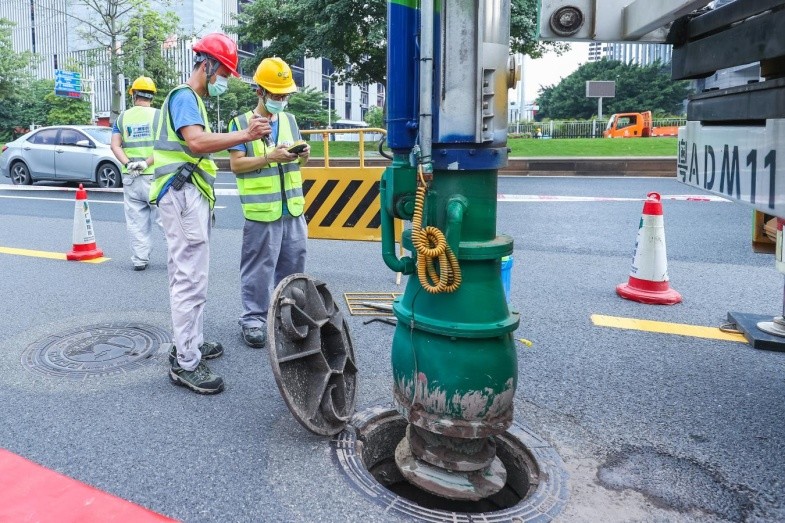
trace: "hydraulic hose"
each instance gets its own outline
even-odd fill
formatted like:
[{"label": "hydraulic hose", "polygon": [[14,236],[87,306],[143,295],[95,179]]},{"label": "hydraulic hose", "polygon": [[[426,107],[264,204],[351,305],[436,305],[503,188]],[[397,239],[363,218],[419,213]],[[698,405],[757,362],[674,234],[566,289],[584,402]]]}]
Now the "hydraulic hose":
[{"label": "hydraulic hose", "polygon": [[[422,171],[422,164],[418,169],[420,184],[416,192],[415,207],[412,222],[412,242],[417,253],[417,274],[421,285],[428,293],[451,293],[458,289],[461,283],[461,275],[460,266],[457,258],[447,242],[443,233],[437,228],[432,226],[422,227],[422,223],[424,203],[427,187]],[[435,263],[438,259],[438,272]]]},{"label": "hydraulic hose", "polygon": [[385,152],[383,148],[386,137],[385,135],[382,135],[378,142],[378,151],[380,155],[387,159],[391,160],[395,159],[392,156]]}]

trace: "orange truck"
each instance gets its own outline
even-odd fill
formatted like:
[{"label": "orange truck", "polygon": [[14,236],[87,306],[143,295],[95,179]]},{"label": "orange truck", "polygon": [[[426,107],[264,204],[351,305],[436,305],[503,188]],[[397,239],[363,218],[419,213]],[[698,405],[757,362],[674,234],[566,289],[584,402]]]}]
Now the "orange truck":
[{"label": "orange truck", "polygon": [[605,130],[602,135],[607,138],[651,137],[674,136],[678,136],[678,126],[673,126],[653,127],[651,110],[640,113],[620,113],[611,115]]}]

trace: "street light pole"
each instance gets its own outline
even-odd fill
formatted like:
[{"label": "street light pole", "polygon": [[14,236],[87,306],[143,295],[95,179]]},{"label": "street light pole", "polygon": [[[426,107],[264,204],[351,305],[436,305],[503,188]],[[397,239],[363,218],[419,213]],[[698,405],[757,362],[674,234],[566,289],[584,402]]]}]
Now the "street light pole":
[{"label": "street light pole", "polygon": [[95,103],[95,78],[89,78],[84,80],[86,84],[87,82],[90,86],[90,90],[85,92],[90,96],[91,108],[91,124],[96,124]]},{"label": "street light pole", "polygon": [[139,65],[140,67],[140,74],[144,74],[144,40],[143,25],[142,21],[144,21],[140,15],[139,21],[139,25],[138,36],[141,48],[140,51]]},{"label": "street light pole", "polygon": [[328,98],[328,124],[327,129],[331,129],[331,123],[332,101],[332,80],[328,78],[328,94],[327,92]]}]

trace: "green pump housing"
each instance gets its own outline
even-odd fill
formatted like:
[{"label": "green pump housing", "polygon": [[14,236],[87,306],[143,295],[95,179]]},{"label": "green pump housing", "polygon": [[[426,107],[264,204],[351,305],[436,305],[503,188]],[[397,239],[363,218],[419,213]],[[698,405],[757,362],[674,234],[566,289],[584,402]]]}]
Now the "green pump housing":
[{"label": "green pump housing", "polygon": [[[388,144],[394,152],[392,165],[385,170],[380,185],[383,259],[392,270],[409,276],[405,291],[392,305],[397,321],[392,347],[393,391],[395,406],[410,424],[440,435],[464,439],[486,438],[503,432],[512,424],[514,395],[517,384],[517,356],[513,333],[519,325],[519,315],[509,310],[501,278],[501,258],[513,253],[513,238],[496,232],[498,169],[506,165],[507,89],[514,84],[516,71],[509,61],[509,0],[482,2],[457,0],[445,11],[438,2],[388,2],[389,33],[402,36],[389,42],[387,63],[392,66],[406,62],[399,54],[414,52],[408,71],[388,70],[388,104],[397,105],[388,107]],[[402,245],[413,254],[399,259],[395,251],[394,218],[412,220],[420,169],[429,184],[423,210],[423,224],[440,228],[460,263],[461,285],[455,292],[429,293],[416,276],[417,253],[412,243],[412,229],[404,231]],[[416,99],[417,114],[406,114],[411,100]],[[417,130],[416,145],[405,133]],[[415,82],[410,70],[420,68]],[[419,27],[401,27],[419,21]],[[413,91],[395,95],[398,89]]]}]

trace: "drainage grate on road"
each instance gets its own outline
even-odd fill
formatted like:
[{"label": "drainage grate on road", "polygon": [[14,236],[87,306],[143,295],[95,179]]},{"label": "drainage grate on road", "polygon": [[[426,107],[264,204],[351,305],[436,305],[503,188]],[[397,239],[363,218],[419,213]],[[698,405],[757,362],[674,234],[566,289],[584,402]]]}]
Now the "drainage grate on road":
[{"label": "drainage grate on road", "polygon": [[21,362],[25,368],[45,376],[78,379],[102,376],[108,376],[125,373],[155,363],[155,355],[163,344],[171,344],[171,333],[157,327],[140,323],[122,322],[115,323],[77,327],[67,331],[49,336],[28,346],[22,354]]},{"label": "drainage grate on road", "polygon": [[351,315],[393,316],[392,305],[395,298],[401,295],[401,293],[389,292],[352,292],[343,294]]}]

